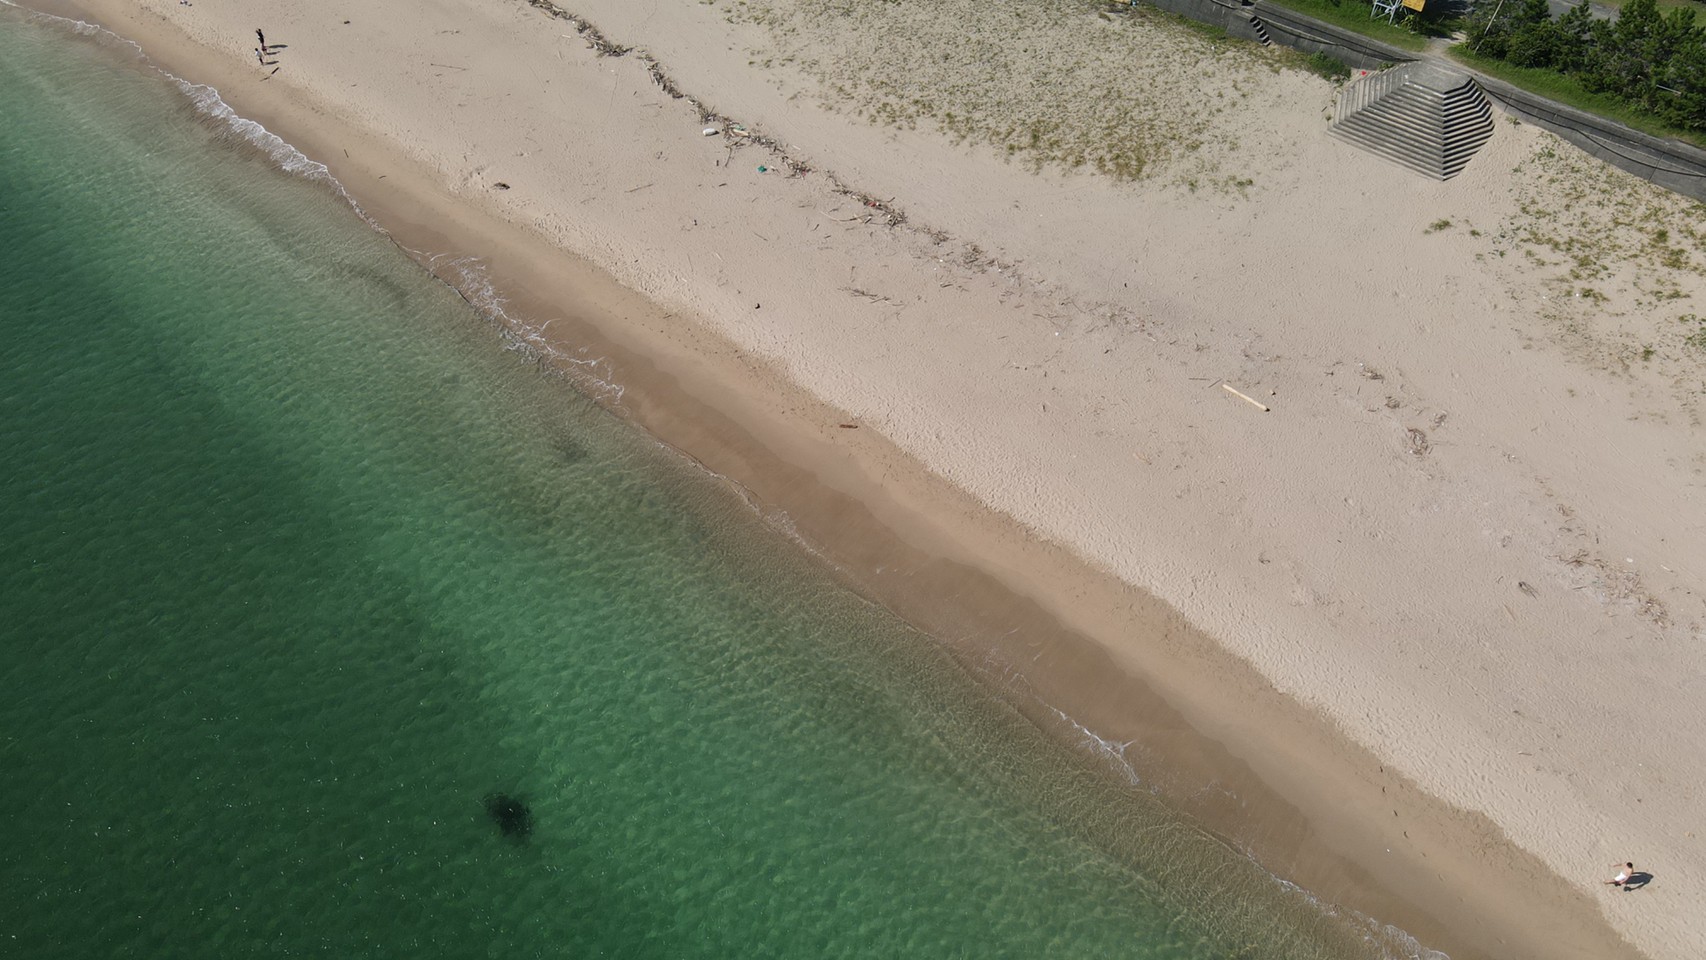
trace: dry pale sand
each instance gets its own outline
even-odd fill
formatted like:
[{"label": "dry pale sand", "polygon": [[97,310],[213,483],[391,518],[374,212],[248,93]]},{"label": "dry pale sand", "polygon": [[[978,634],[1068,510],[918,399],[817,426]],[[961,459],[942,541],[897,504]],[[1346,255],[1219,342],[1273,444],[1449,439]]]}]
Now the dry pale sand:
[{"label": "dry pale sand", "polygon": [[[1458,956],[1611,956],[1706,956],[1706,846],[1694,824],[1706,772],[1702,574],[1706,572],[1706,211],[1585,158],[1552,136],[1508,120],[1460,178],[1432,183],[1327,137],[1333,85],[1157,16],[1059,1],[573,0],[568,20],[520,0],[303,0],[281,5],[82,0],[81,9],[324,160],[383,224],[414,245],[486,256],[518,322],[541,325],[568,311],[552,284],[585,275],[571,250],[659,307],[603,293],[539,336],[633,387],[615,404],[793,518],[852,578],[928,626],[954,603],[919,586],[949,567],[1008,591],[1091,646],[1071,657],[1020,636],[988,653],[1090,729],[1174,770],[1176,797],[1216,782],[1261,798],[1262,816],[1199,805],[1206,819],[1324,897],[1399,923]],[[1175,756],[1142,731],[1161,714],[1134,706],[1139,683],[1213,746]],[[1624,858],[1655,874],[1647,888],[1624,894],[1598,882]],[[886,554],[835,535],[854,514],[893,539]],[[253,66],[253,27],[287,46],[273,75]],[[1264,413],[1220,388],[1222,379],[1273,409]]]}]

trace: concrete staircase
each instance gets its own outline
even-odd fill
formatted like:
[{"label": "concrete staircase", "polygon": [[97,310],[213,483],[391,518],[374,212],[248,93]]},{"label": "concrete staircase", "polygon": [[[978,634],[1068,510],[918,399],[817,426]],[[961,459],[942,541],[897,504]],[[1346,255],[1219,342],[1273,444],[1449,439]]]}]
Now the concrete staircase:
[{"label": "concrete staircase", "polygon": [[1330,132],[1339,138],[1436,179],[1445,180],[1457,175],[1494,131],[1490,103],[1472,78],[1431,63],[1413,63],[1363,76],[1342,90]]},{"label": "concrete staircase", "polygon": [[1269,35],[1263,22],[1257,15],[1252,15],[1248,17],[1248,22],[1259,42],[1264,46],[1273,46],[1273,42]]}]

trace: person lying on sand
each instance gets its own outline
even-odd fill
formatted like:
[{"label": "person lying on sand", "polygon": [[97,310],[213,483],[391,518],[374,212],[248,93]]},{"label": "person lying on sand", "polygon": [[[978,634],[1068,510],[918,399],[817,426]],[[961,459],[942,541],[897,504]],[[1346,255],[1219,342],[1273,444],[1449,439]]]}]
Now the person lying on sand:
[{"label": "person lying on sand", "polygon": [[1626,862],[1617,868],[1618,871],[1613,879],[1604,882],[1608,885],[1621,886],[1628,882],[1633,876],[1634,870],[1632,862]]}]

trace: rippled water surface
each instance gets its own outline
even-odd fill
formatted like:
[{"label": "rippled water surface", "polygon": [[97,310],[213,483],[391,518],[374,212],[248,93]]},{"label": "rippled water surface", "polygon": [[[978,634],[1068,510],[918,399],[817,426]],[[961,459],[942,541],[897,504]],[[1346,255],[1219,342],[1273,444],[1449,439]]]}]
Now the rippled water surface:
[{"label": "rippled water surface", "polygon": [[0,955],[24,957],[1342,957],[1378,955],[1359,920],[1333,918],[1241,857],[1042,737],[915,632],[836,587],[719,488],[507,347],[495,328],[359,220],[326,182],[286,173],[238,129],[115,45],[0,8],[0,891]]}]

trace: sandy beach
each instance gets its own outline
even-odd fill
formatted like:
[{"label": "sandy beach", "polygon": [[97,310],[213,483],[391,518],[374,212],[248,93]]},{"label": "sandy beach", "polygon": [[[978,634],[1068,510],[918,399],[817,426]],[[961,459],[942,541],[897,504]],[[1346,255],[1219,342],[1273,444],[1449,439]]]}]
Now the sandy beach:
[{"label": "sandy beach", "polygon": [[[1327,136],[1336,87],[1270,51],[1216,39],[1147,10],[1114,14],[1083,3],[529,2],[510,0],[243,5],[29,0],[33,8],[101,24],[323,163],[376,223],[474,299],[489,284],[517,332],[615,410],[725,478],[863,591],[943,639],[1049,730],[1122,764],[1284,878],[1457,957],[1696,957],[1706,950],[1706,847],[1694,822],[1706,773],[1702,574],[1706,572],[1706,210],[1591,160],[1551,135],[1508,119],[1459,178],[1434,183]],[[1654,876],[1636,892],[1601,885],[1625,859]],[[280,47],[258,66],[254,28]]]}]

